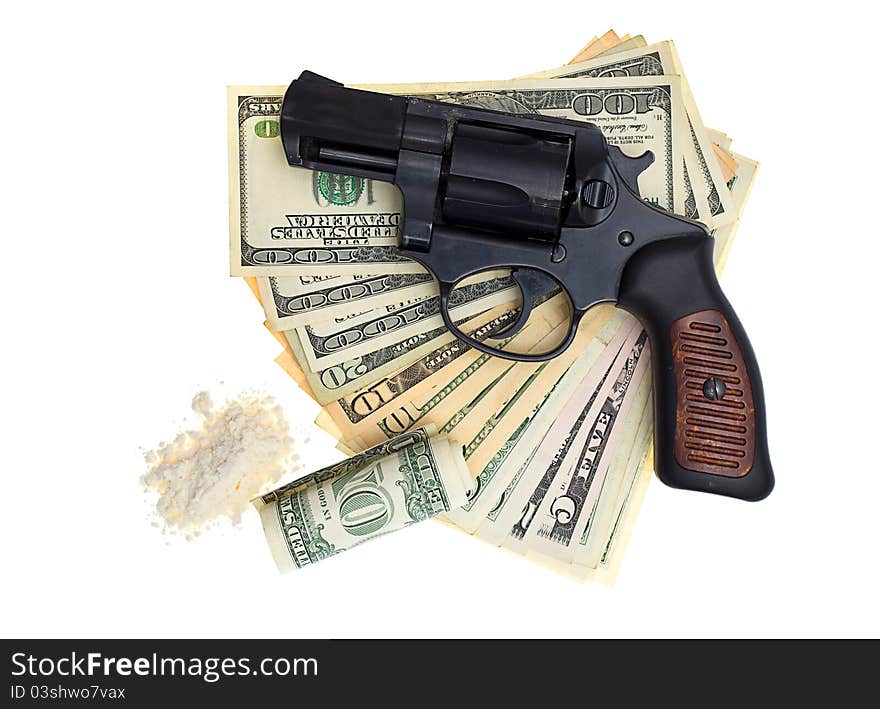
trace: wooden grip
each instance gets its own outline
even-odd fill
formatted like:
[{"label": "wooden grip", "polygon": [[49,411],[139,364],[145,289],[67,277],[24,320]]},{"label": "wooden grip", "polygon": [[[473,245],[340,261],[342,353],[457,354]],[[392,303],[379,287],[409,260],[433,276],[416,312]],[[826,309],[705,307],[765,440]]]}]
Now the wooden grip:
[{"label": "wooden grip", "polygon": [[621,280],[620,304],[638,316],[651,337],[655,395],[655,463],[658,476],[670,486],[752,500],[764,499],[774,488],[774,476],[769,456],[764,398],[759,368],[747,336],[734,311],[718,285],[712,263],[712,239],[679,238],[645,246],[631,258]]},{"label": "wooden grip", "polygon": [[756,431],[755,407],[751,383],[743,355],[727,320],[720,311],[709,309],[692,313],[673,322],[670,333],[676,389],[676,414],[674,455],[679,466],[691,471],[734,478],[745,476],[752,468],[755,459]]}]

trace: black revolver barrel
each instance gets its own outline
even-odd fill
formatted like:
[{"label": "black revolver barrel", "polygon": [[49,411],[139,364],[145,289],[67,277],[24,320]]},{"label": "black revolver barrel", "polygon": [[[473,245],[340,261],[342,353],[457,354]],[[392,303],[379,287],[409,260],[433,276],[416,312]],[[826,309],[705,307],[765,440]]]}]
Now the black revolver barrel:
[{"label": "black revolver barrel", "polygon": [[[422,186],[438,213],[426,216],[434,224],[475,229],[488,233],[550,241],[557,240],[569,193],[571,139],[542,129],[510,125],[508,116],[492,110],[350,89],[307,71],[288,88],[281,111],[282,139],[289,164],[393,182],[404,190],[405,209],[414,207],[406,192],[407,172],[414,164],[426,166],[422,176],[434,173],[435,184]],[[402,246],[427,245],[429,235],[403,234]],[[435,158],[435,168],[427,168]],[[400,158],[405,149],[407,160]]]},{"label": "black revolver barrel", "polygon": [[407,98],[347,89],[343,85],[305,70],[291,85],[284,97],[281,114],[281,135],[289,164],[390,181],[394,180],[407,110]]}]

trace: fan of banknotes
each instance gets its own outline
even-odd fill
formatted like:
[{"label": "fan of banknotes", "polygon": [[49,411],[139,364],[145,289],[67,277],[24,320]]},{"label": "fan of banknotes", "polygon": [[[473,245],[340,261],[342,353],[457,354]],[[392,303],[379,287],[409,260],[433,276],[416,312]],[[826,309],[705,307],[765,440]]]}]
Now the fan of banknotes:
[{"label": "fan of banknotes", "polygon": [[[340,450],[354,457],[310,479],[365,479],[367,469],[380,456],[405,456],[396,440],[423,447],[438,439],[445,448],[430,457],[441,470],[396,483],[403,490],[446,475],[466,477],[461,498],[414,511],[404,523],[434,515],[470,534],[579,579],[613,580],[653,465],[650,357],[646,334],[633,317],[606,304],[592,309],[582,321],[574,344],[558,358],[542,363],[513,362],[485,355],[452,336],[441,322],[436,285],[423,268],[395,252],[402,209],[399,191],[389,183],[288,167],[280,142],[279,115],[285,86],[237,86],[229,88],[230,219],[231,273],[245,278],[266,312],[266,326],[284,347],[276,361],[323,409],[316,422],[338,440]],[[568,65],[512,80],[441,84],[372,85],[361,88],[517,112],[536,113],[592,122],[629,156],[652,150],[656,160],[639,178],[640,194],[653,204],[703,222],[714,232],[716,268],[722,270],[758,164],[731,151],[730,137],[704,126],[672,42],[648,44],[643,36],[619,36],[611,31],[590,41]],[[450,314],[465,332],[476,332],[509,318],[518,292],[507,276],[492,273],[466,286]],[[555,297],[538,306],[518,336],[526,349],[539,347],[567,317],[567,309]],[[306,522],[296,531],[299,547],[288,547],[296,567],[324,557],[334,532]],[[282,243],[293,255],[287,263],[260,263],[258,249]],[[596,95],[591,114],[575,111],[573,96]],[[373,519],[356,533],[368,536],[386,522]],[[418,465],[392,459],[384,474]],[[296,514],[308,515],[306,501]],[[263,503],[282,499],[274,492]]]}]

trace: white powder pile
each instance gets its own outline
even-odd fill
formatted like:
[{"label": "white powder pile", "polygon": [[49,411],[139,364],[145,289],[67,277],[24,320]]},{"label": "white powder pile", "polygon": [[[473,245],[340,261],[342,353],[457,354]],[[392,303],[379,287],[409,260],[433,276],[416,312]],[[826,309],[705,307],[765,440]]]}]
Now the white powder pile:
[{"label": "white powder pile", "polygon": [[145,487],[159,494],[155,510],[166,531],[180,533],[191,539],[216,521],[226,518],[236,524],[240,522],[242,512],[250,507],[250,499],[257,495],[266,484],[277,482],[282,475],[297,468],[293,441],[281,408],[272,397],[244,392],[216,409],[208,392],[200,392],[193,399],[192,408],[203,419],[201,428],[182,432],[170,443],[163,443],[156,449],[145,454],[148,470],[141,479]]}]

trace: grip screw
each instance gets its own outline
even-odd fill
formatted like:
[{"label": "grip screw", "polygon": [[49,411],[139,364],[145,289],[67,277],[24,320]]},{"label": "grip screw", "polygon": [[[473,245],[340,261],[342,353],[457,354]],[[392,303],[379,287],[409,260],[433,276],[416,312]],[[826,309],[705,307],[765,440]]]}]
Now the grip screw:
[{"label": "grip screw", "polygon": [[707,399],[713,400],[719,400],[723,397],[726,390],[726,386],[720,378],[712,376],[704,381],[702,388],[703,394]]},{"label": "grip screw", "polygon": [[618,240],[620,245],[625,247],[629,246],[633,243],[634,239],[633,234],[629,231],[621,231],[618,236]]}]

